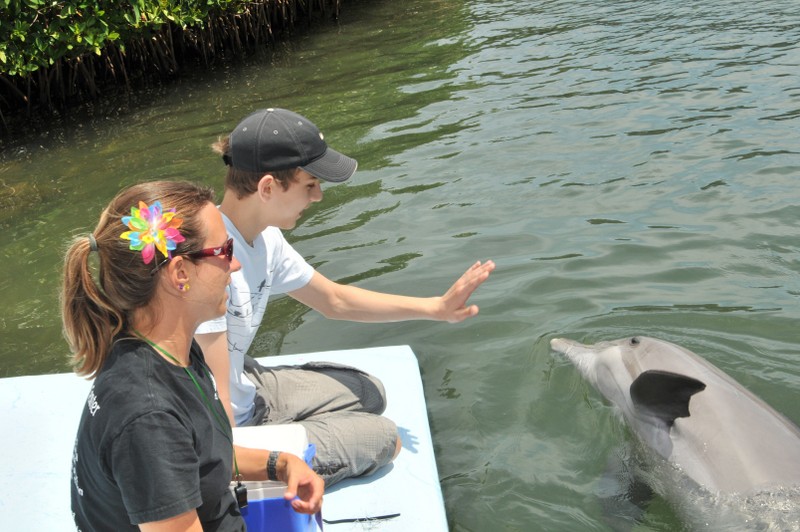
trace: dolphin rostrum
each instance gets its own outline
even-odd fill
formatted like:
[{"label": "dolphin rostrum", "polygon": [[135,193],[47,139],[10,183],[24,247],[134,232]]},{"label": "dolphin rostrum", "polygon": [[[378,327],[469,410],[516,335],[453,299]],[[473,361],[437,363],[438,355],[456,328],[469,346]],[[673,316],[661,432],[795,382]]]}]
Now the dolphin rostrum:
[{"label": "dolphin rostrum", "polygon": [[[605,398],[618,407],[632,431],[644,445],[669,463],[672,471],[690,479],[695,487],[717,500],[749,500],[752,504],[764,506],[764,501],[754,502],[760,494],[765,494],[773,504],[776,497],[784,499],[775,504],[784,506],[783,520],[793,530],[800,529],[800,429],[794,424],[719,369],[690,351],[672,343],[648,337],[635,337],[589,345],[562,338],[551,339],[551,348],[566,355],[583,375]],[[673,494],[682,492],[680,487]]]}]

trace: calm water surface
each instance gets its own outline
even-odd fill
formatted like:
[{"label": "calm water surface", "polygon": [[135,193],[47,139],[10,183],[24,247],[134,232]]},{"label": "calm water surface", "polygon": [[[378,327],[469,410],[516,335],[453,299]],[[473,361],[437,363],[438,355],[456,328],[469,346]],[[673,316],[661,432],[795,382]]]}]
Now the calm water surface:
[{"label": "calm water surface", "polygon": [[[473,260],[494,258],[498,269],[472,300],[482,308],[479,317],[458,326],[425,322],[379,325],[331,322],[285,298],[272,304],[269,327],[256,340],[257,355],[409,343],[419,356],[450,526],[454,530],[608,530],[598,491],[607,462],[630,437],[613,412],[566,361],[549,351],[549,339],[558,334],[589,342],[643,333],[679,343],[709,359],[793,420],[800,423],[800,349],[797,324],[800,320],[800,13],[794,0],[761,2],[724,0],[706,2],[417,0],[401,1],[347,1],[340,25],[320,25],[265,54],[206,73],[190,73],[176,83],[68,115],[45,130],[4,143],[0,157],[0,258],[1,376],[68,371],[66,347],[61,337],[57,300],[61,254],[70,236],[91,231],[99,210],[122,185],[155,178],[192,178],[220,187],[224,168],[207,146],[253,109],[270,106],[291,108],[314,119],[333,146],[359,159],[360,170],[348,184],[327,187],[325,201],[313,207],[289,238],[304,256],[330,278],[379,290],[418,295],[441,294]],[[635,530],[673,530],[688,527],[667,503],[656,498]]]}]

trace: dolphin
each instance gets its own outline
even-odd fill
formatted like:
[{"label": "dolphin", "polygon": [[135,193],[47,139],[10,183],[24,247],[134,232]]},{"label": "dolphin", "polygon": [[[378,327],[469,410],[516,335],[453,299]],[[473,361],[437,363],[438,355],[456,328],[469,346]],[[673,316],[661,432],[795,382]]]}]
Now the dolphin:
[{"label": "dolphin", "polygon": [[[672,471],[689,478],[696,497],[699,490],[716,501],[748,501],[754,506],[773,506],[785,509],[782,519],[793,530],[800,530],[800,428],[712,364],[687,349],[659,339],[637,336],[587,346],[561,337],[550,341],[553,350],[564,354],[587,380],[609,401],[618,407],[633,433],[651,454],[666,461]],[[672,495],[687,496],[684,487],[672,488]]]}]

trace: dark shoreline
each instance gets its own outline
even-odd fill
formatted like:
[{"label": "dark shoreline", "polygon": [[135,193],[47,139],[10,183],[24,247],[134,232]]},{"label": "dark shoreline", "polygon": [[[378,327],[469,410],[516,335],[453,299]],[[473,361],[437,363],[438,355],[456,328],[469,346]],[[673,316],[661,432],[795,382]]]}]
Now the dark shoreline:
[{"label": "dark shoreline", "polygon": [[123,43],[107,39],[99,50],[70,57],[64,52],[60,57],[48,57],[51,64],[26,73],[10,73],[8,64],[0,63],[0,137],[12,137],[36,129],[35,122],[58,116],[81,105],[112,95],[118,95],[168,82],[188,68],[208,68],[222,61],[230,61],[270,47],[278,40],[290,36],[293,28],[302,24],[329,23],[338,21],[342,0],[255,0],[234,11],[221,11],[211,14],[198,25],[183,27],[169,20],[155,29],[143,27]]}]

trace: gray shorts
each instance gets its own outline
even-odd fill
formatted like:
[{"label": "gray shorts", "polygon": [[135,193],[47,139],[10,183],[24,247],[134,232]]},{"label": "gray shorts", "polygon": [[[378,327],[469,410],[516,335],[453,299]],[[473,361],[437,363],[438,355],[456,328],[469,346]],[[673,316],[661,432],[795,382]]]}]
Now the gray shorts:
[{"label": "gray shorts", "polygon": [[310,442],[316,446],[316,454],[312,464],[316,472],[324,479],[328,488],[342,479],[370,474],[390,462],[394,454],[398,433],[394,422],[381,415],[387,405],[384,387],[378,379],[356,368],[328,362],[313,362],[298,366],[263,367],[251,357],[245,356],[244,374],[256,385],[255,414],[249,425],[299,423],[306,428]]}]

